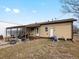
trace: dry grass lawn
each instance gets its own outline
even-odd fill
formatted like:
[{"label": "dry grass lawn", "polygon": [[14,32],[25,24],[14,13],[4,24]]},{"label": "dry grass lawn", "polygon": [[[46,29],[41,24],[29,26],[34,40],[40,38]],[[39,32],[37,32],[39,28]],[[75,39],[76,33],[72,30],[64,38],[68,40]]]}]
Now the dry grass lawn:
[{"label": "dry grass lawn", "polygon": [[39,40],[34,40],[26,42],[24,42],[20,44],[5,48],[1,49],[0,50],[0,59],[79,59],[79,42],[77,41],[78,42],[74,41],[76,42],[64,41],[53,42],[47,39],[37,39]]}]

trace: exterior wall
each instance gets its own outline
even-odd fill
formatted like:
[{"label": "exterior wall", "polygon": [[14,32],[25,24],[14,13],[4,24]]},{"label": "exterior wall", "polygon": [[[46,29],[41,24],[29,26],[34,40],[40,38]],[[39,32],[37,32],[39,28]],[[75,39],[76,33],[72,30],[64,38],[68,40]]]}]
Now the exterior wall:
[{"label": "exterior wall", "polygon": [[[33,36],[38,36],[36,35],[39,33],[39,27],[37,27],[37,28],[34,28],[34,30],[30,30],[30,35]],[[37,33],[37,29],[38,28],[38,33]]]},{"label": "exterior wall", "polygon": [[36,28],[33,29],[35,30],[30,30],[30,36],[36,36]]},{"label": "exterior wall", "polygon": [[[41,25],[39,29],[39,33],[41,37],[49,37],[50,32],[50,28],[51,30],[53,27],[54,31],[54,35],[55,35],[59,38],[63,37],[66,38],[72,38],[72,22],[68,22],[66,23],[61,23],[53,24],[45,25]],[[48,31],[47,32],[45,31],[45,27],[48,27]]]}]

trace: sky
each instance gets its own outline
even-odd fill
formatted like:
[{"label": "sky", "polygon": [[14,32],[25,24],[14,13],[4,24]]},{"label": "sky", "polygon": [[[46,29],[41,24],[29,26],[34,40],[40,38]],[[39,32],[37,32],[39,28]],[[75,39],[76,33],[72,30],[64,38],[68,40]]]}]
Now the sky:
[{"label": "sky", "polygon": [[27,24],[32,23],[45,21],[52,20],[53,19],[54,21],[56,17],[57,20],[61,19],[66,18],[70,18],[74,17],[70,14],[66,14],[62,13],[62,9],[61,5],[60,0],[0,0],[0,21],[3,21],[12,23],[23,24]]}]

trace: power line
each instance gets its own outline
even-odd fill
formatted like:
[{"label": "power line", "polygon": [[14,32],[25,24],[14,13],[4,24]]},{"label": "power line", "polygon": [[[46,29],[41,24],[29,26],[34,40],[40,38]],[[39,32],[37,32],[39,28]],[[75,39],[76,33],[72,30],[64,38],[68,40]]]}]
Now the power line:
[{"label": "power line", "polygon": [[59,19],[60,19],[60,16],[62,18],[67,14],[63,14],[58,17],[56,18]]},{"label": "power line", "polygon": [[5,23],[12,24],[19,25],[23,25],[21,24],[15,23],[4,21],[0,20],[0,22]]}]

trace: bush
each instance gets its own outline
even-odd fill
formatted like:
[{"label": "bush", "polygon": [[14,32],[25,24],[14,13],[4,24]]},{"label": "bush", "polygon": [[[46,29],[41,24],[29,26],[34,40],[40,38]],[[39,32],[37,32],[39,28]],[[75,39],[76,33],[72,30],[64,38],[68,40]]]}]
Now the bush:
[{"label": "bush", "polygon": [[16,44],[17,42],[17,40],[12,40],[11,39],[10,44]]},{"label": "bush", "polygon": [[73,41],[73,39],[69,38],[66,39],[69,41]]},{"label": "bush", "polygon": [[65,38],[58,38],[58,40],[62,40],[65,41]]},{"label": "bush", "polygon": [[57,41],[57,39],[58,41],[57,36],[54,36],[52,37],[51,38],[52,41]]}]

